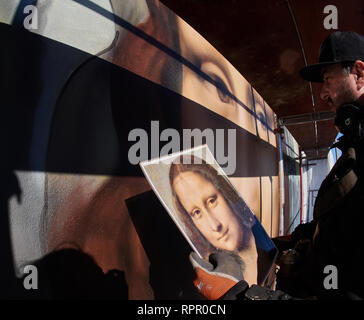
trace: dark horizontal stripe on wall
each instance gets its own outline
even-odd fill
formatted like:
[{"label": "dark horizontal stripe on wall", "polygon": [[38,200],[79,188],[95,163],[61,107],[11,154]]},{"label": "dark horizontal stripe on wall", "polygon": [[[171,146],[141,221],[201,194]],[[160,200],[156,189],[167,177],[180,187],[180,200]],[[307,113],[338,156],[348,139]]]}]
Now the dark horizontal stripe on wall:
[{"label": "dark horizontal stripe on wall", "polygon": [[288,156],[285,153],[283,157],[284,169],[284,175],[288,176],[291,175],[295,175],[299,176],[300,175],[300,171],[299,162],[293,158]]},{"label": "dark horizontal stripe on wall", "polygon": [[[139,166],[129,164],[128,151],[135,141],[128,141],[128,133],[135,128],[140,128],[150,133],[151,121],[159,121],[160,132],[168,128],[174,128],[182,135],[183,129],[224,129],[225,155],[227,154],[227,129],[236,129],[237,149],[236,170],[233,176],[242,177],[265,176],[276,176],[278,172],[276,148],[222,117],[200,105],[174,92],[103,60],[52,40],[6,26],[1,24],[0,33],[7,51],[1,53],[3,69],[1,86],[4,90],[3,105],[5,148],[8,157],[5,165],[10,169],[36,171],[45,171],[80,174],[93,174],[127,176],[142,176]],[[160,149],[167,142],[160,142]]]}]

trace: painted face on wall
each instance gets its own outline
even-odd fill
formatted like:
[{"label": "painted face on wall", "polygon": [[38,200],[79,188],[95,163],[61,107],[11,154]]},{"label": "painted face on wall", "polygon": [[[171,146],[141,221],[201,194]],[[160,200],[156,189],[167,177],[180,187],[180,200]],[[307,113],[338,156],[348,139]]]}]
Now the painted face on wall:
[{"label": "painted face on wall", "polygon": [[323,101],[328,104],[332,111],[336,111],[341,104],[352,102],[356,100],[357,98],[355,94],[355,82],[352,77],[352,75],[345,74],[340,64],[336,64],[326,67],[323,71],[323,84],[321,88],[320,96]]},{"label": "painted face on wall", "polygon": [[238,249],[243,240],[243,231],[238,219],[233,212],[225,198],[217,188],[209,181],[197,173],[191,171],[180,173],[174,180],[173,186],[180,202],[191,218],[194,224],[206,239],[216,248],[232,251]]},{"label": "painted face on wall", "polygon": [[255,118],[251,114],[255,112],[252,107],[252,93],[251,86],[243,76],[204,38],[185,22],[178,17],[178,27],[180,43],[180,51],[181,55],[195,66],[200,71],[197,71],[184,64],[182,66],[182,89],[181,94],[187,98],[200,104],[212,111],[222,116],[255,135]]}]

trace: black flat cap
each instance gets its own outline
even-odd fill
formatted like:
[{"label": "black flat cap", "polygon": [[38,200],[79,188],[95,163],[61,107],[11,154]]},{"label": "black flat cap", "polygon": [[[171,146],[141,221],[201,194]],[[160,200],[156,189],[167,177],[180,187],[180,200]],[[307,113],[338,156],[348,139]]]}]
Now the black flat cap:
[{"label": "black flat cap", "polygon": [[360,60],[364,61],[364,37],[354,32],[341,32],[337,31],[329,35],[323,42],[320,47],[319,62],[320,63],[307,66],[300,70],[300,76],[305,80],[313,82],[323,82],[321,69],[326,66],[338,63]]}]

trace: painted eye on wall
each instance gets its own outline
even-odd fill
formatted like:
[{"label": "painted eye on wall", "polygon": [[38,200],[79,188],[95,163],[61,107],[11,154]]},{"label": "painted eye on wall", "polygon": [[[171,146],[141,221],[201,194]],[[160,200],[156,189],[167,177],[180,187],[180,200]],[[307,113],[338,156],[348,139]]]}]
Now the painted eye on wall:
[{"label": "painted eye on wall", "polygon": [[202,79],[205,87],[209,92],[212,95],[221,102],[225,104],[233,104],[233,99],[232,90],[230,89],[229,82],[224,70],[215,63],[211,62],[203,62],[201,65],[201,71],[205,73],[211,80],[206,79]]},{"label": "painted eye on wall", "polygon": [[210,93],[210,94],[214,95],[216,99],[225,104],[231,104],[233,101],[231,94],[228,89],[227,86],[221,78],[215,75],[211,76],[211,75],[209,76],[213,79],[214,83],[212,83],[206,80],[204,80],[204,84]]},{"label": "painted eye on wall", "polygon": [[219,99],[224,103],[231,103],[232,101],[232,97],[231,99],[230,93],[228,89],[223,80],[218,77],[216,77],[215,80],[217,84],[217,86],[216,88]]},{"label": "painted eye on wall", "polygon": [[258,118],[263,126],[264,125],[266,124],[265,114],[264,116],[263,112],[258,112],[257,117],[258,115]]}]

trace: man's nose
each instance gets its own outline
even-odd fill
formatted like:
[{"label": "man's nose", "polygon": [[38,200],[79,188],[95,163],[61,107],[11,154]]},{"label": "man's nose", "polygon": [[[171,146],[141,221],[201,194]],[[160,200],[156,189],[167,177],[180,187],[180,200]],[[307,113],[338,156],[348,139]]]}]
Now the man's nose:
[{"label": "man's nose", "polygon": [[325,102],[327,103],[329,98],[329,93],[325,84],[323,84],[321,88],[320,94],[320,98]]}]

